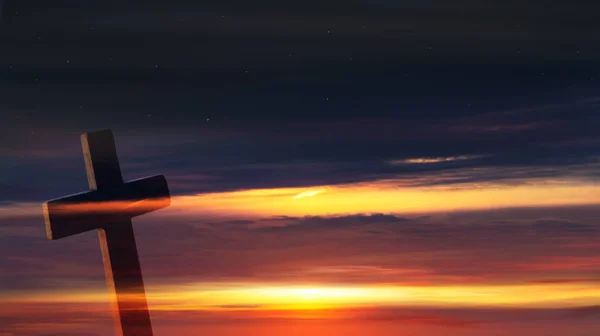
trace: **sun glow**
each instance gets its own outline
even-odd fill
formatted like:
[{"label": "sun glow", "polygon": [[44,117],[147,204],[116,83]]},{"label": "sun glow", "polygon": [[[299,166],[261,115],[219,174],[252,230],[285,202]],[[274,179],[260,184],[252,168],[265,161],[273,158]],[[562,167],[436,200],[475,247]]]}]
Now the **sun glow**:
[{"label": "sun glow", "polygon": [[[192,284],[164,287],[150,287],[147,292],[148,300],[153,310],[305,310],[384,306],[461,307],[571,307],[595,304],[600,300],[600,290],[595,283],[563,284],[499,285],[463,286],[391,286],[387,285],[337,286],[306,286],[239,284],[224,284]],[[48,293],[24,294],[6,301],[53,303],[84,303],[107,302],[106,293],[89,291],[81,292],[65,291]]]}]

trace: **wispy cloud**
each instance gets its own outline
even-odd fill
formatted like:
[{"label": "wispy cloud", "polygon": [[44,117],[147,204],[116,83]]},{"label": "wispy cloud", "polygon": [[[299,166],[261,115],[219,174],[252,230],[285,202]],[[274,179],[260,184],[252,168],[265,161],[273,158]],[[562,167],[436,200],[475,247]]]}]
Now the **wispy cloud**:
[{"label": "wispy cloud", "polygon": [[[202,124],[201,132],[187,124],[156,127],[124,127],[115,130],[120,159],[126,179],[159,173],[165,174],[172,185],[173,194],[179,195],[240,190],[283,188],[312,188],[389,180],[401,180],[404,187],[432,184],[486,186],[507,183],[535,183],[540,180],[576,179],[593,183],[599,176],[600,139],[595,131],[598,120],[596,110],[598,103],[595,96],[588,95],[583,98],[572,98],[565,101],[538,103],[519,108],[443,115],[434,123],[430,119],[381,116],[372,117],[366,125],[362,119],[350,117],[340,120],[304,121],[288,120],[220,124],[216,126]],[[0,199],[13,201],[30,200],[42,201],[56,194],[77,192],[86,188],[85,175],[78,135],[89,130],[81,127],[36,128],[35,136],[19,131],[4,135],[11,146],[0,150],[0,155],[8,159],[0,162],[1,185],[8,189]],[[51,177],[55,183],[47,185],[47,177]],[[509,129],[511,136],[502,132]]]},{"label": "wispy cloud", "polygon": [[[430,214],[392,214],[380,213],[347,215],[254,217],[243,214],[218,218],[181,210],[173,208],[135,219],[136,234],[145,274],[149,284],[171,284],[215,281],[219,282],[328,283],[365,284],[389,283],[419,286],[457,284],[516,284],[551,280],[600,279],[600,265],[588,255],[600,248],[592,242],[597,229],[596,222],[600,215],[594,207],[531,208]],[[4,256],[0,265],[6,270],[0,278],[5,288],[13,290],[37,288],[82,288],[104,284],[96,233],[90,232],[53,242],[45,240],[42,217],[13,217],[9,226],[3,224],[0,251]]]},{"label": "wispy cloud", "polygon": [[449,162],[466,160],[483,157],[484,156],[478,155],[472,156],[466,156],[444,157],[432,157],[416,158],[412,158],[397,160],[392,160],[388,162],[393,165],[412,164],[427,164],[436,163]]},{"label": "wispy cloud", "polygon": [[312,190],[301,192],[294,196],[293,198],[296,199],[300,199],[306,197],[312,197],[317,195],[326,191],[327,190],[321,189],[317,189],[319,190]]}]

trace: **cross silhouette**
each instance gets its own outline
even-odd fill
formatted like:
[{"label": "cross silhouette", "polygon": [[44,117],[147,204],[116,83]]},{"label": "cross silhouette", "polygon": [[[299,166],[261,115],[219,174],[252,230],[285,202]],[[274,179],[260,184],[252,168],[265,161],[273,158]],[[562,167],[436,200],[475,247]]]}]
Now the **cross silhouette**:
[{"label": "cross silhouette", "polygon": [[114,141],[113,133],[108,129],[95,132],[83,134],[81,140],[90,191],[64,197],[46,202],[43,206],[47,237],[51,240],[63,238],[99,228],[99,237],[108,289],[110,293],[118,336],[152,336],[152,328],[146,300],[145,292],[131,219],[135,217],[170,205],[170,194],[165,176],[159,175],[127,182],[123,181]]}]

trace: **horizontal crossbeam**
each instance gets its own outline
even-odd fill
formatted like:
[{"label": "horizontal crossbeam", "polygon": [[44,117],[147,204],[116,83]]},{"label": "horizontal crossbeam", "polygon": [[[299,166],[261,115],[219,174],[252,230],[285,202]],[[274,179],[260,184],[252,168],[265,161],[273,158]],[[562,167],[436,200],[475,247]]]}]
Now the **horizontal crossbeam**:
[{"label": "horizontal crossbeam", "polygon": [[123,222],[128,222],[134,217],[166,207],[170,205],[170,195],[166,179],[161,174],[128,182],[105,189],[100,189],[68,196],[45,202],[43,206],[47,237],[52,240],[58,239],[96,229],[108,228]]}]

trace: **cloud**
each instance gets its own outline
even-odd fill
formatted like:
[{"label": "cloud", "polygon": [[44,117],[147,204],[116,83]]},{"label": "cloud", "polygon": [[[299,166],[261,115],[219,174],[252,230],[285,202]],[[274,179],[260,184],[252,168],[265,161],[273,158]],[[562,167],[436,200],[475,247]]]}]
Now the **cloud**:
[{"label": "cloud", "polygon": [[587,232],[596,232],[597,230],[596,226],[587,225],[583,225],[569,220],[561,219],[547,218],[543,218],[535,221],[532,225],[536,231],[541,232],[561,234],[580,233],[584,234]]},{"label": "cloud", "polygon": [[322,230],[343,229],[348,227],[357,226],[364,227],[374,223],[376,225],[387,224],[391,225],[408,221],[408,219],[388,214],[354,214],[356,215],[334,216],[325,217],[319,216],[295,217],[277,217],[264,219],[259,221],[260,223],[253,227],[262,230],[292,230],[309,231]]},{"label": "cloud", "polygon": [[433,157],[417,158],[413,158],[398,160],[391,160],[389,163],[393,165],[422,164],[427,164],[447,162],[466,160],[482,157],[480,156],[458,156],[456,157]]},{"label": "cloud", "polygon": [[[284,322],[298,330],[308,327],[314,331],[327,324],[331,329],[342,330],[342,324],[360,325],[368,330],[381,330],[376,327],[398,322],[409,331],[411,325],[419,326],[419,330],[428,330],[428,326],[438,327],[434,331],[444,328],[470,329],[474,334],[502,328],[523,328],[522,323],[527,323],[532,331],[541,326],[563,329],[573,323],[587,327],[586,332],[592,326],[598,307],[586,306],[572,308],[538,309],[498,308],[441,308],[385,307],[370,307],[339,309],[327,312],[317,311],[290,312],[273,310],[262,310],[258,307],[244,307],[226,306],[212,311],[208,310],[200,311],[152,310],[151,315],[156,333],[163,330],[180,331],[177,327],[185,326],[192,333],[214,330],[215,326],[224,324],[230,328],[238,328],[264,330],[264,326]],[[83,335],[87,336],[109,334],[113,331],[112,316],[108,306],[78,306],[74,309],[66,309],[64,304],[49,304],[34,305],[24,304],[9,311],[3,311],[0,320],[7,335]],[[306,326],[310,321],[319,323]],[[450,333],[454,330],[441,329]],[[390,324],[395,328],[399,324]]]},{"label": "cloud", "polygon": [[[223,221],[199,218],[195,215],[151,216],[135,223],[136,238],[146,281],[149,286],[203,282],[347,283],[351,284],[393,283],[402,285],[487,284],[492,283],[509,284],[600,279],[600,264],[589,255],[600,251],[600,245],[591,244],[598,229],[595,221],[600,215],[595,207],[511,209],[439,214],[428,215],[364,214],[300,217],[282,216],[254,219],[241,217]],[[57,241],[47,241],[43,235],[43,222],[25,220],[16,226],[39,231],[39,236],[7,231],[0,239],[0,252],[4,257],[0,263],[2,288],[16,293],[27,289],[104,288],[104,276],[96,232],[90,232]]]},{"label": "cloud", "polygon": [[[0,156],[6,159],[0,163],[1,187],[0,200],[43,200],[88,189],[78,135],[97,127],[113,125],[124,176],[129,179],[160,173],[167,176],[174,195],[186,195],[209,192],[288,187],[308,187],[389,180],[397,180],[402,187],[517,184],[540,183],[549,180],[593,182],[599,179],[600,142],[596,130],[599,122],[597,115],[598,102],[593,95],[584,92],[567,99],[531,102],[468,112],[435,106],[423,107],[427,112],[421,115],[399,105],[397,97],[390,95],[381,98],[385,104],[368,99],[382,89],[344,84],[335,79],[307,73],[296,86],[281,79],[257,84],[251,91],[243,86],[235,86],[236,100],[226,99],[216,104],[230,117],[220,117],[218,112],[207,125],[206,116],[186,110],[204,110],[196,101],[210,98],[215,94],[184,99],[190,102],[166,114],[151,109],[178,101],[180,93],[162,90],[160,95],[151,93],[167,83],[185,81],[189,76],[186,72],[165,74],[166,78],[154,78],[138,81],[135,73],[131,74],[135,92],[125,97],[120,89],[102,89],[103,95],[121,97],[127,107],[132,94],[158,100],[145,105],[140,102],[130,112],[112,111],[112,99],[102,99],[93,107],[100,109],[89,122],[78,112],[48,120],[40,114],[28,124],[16,124],[0,137],[11,146],[0,149]],[[317,79],[324,81],[324,86],[351,85],[343,90],[365,90],[365,107],[355,111],[351,106],[338,106],[349,115],[341,118],[336,114],[328,117],[297,94],[318,97],[322,92],[304,88]],[[237,104],[279,110],[284,107],[273,103],[273,90],[299,104],[284,119],[267,114],[251,119],[239,114]],[[464,72],[458,67],[441,76],[438,92],[444,92],[455,85],[451,79]],[[79,74],[71,79],[75,84],[83,76],[93,83],[103,83],[105,71]],[[39,94],[19,87],[21,93],[7,96],[20,102],[37,99],[19,98]],[[68,91],[53,92],[53,85],[45,95],[58,97]],[[99,90],[78,85],[90,95],[96,95]],[[366,123],[360,116],[367,109],[373,114]],[[67,98],[51,100],[53,104],[71,100],[72,93]],[[63,111],[69,108],[57,105],[55,109]],[[6,110],[7,116],[21,112]],[[388,76],[375,71],[371,76]],[[482,75],[466,72],[475,79]],[[387,109],[402,111],[392,115]],[[502,77],[503,70],[492,73]],[[439,74],[432,70],[420,69],[425,72]],[[62,74],[54,80],[66,80]],[[380,82],[377,77],[367,82]]]},{"label": "cloud", "polygon": [[93,336],[100,335],[112,332],[114,329],[109,305],[103,304],[77,304],[66,306],[60,303],[48,304],[34,304],[22,302],[18,304],[0,304],[0,323],[3,327],[3,332],[12,333],[15,335],[34,336],[67,335],[78,335]]}]

